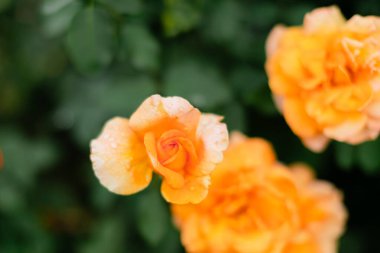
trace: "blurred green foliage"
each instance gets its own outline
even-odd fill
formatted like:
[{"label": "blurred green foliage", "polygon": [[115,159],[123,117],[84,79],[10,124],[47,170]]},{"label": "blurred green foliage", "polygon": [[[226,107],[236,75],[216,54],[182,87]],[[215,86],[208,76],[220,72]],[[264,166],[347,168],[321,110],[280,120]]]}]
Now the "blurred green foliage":
[{"label": "blurred green foliage", "polygon": [[251,0],[14,0],[0,0],[0,146],[5,158],[5,166],[0,173],[0,252],[11,253],[78,252],[82,253],[155,252],[176,253],[184,251],[179,242],[179,236],[171,220],[168,207],[158,192],[159,178],[155,179],[149,188],[136,195],[127,197],[111,194],[101,186],[93,174],[89,158],[89,143],[100,131],[105,121],[115,115],[128,117],[145,97],[155,93],[183,96],[203,110],[223,115],[231,130],[240,130],[251,136],[265,137],[273,143],[280,159],[286,163],[303,161],[314,166],[319,177],[330,180],[343,190],[350,215],[347,232],[341,241],[341,253],[380,252],[377,240],[380,223],[379,214],[380,208],[376,200],[380,193],[380,139],[356,147],[334,142],[324,154],[315,154],[305,149],[289,129],[272,102],[263,66],[265,61],[264,43],[270,30],[277,22],[292,25],[301,24],[304,13],[318,6],[338,4],[348,17],[356,13],[364,15],[380,15],[380,3],[375,0],[360,1],[276,0],[267,1]]}]

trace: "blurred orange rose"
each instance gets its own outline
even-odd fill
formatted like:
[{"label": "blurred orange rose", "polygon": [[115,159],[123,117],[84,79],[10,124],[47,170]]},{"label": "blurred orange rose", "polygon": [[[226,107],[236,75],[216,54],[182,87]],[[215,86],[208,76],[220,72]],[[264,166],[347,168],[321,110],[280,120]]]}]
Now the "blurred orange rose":
[{"label": "blurred orange rose", "polygon": [[315,180],[311,170],[303,165],[295,165],[288,168],[276,161],[275,155],[269,143],[264,140],[256,138],[247,139],[240,135],[234,135],[223,161],[212,174],[212,184],[208,195],[205,200],[198,204],[172,205],[172,211],[176,225],[180,228],[182,242],[188,252],[197,253],[308,253],[336,253],[336,241],[342,233],[346,218],[346,211],[342,204],[342,197],[340,192],[327,182]]},{"label": "blurred orange rose", "polygon": [[330,139],[356,144],[377,138],[380,132],[380,18],[372,16],[364,17],[357,15],[346,21],[337,7],[319,8],[305,15],[303,26],[286,28],[280,25],[275,27],[270,34],[267,41],[267,56],[266,69],[269,79],[269,84],[276,102],[293,132],[300,137],[306,146],[315,151],[322,151]]},{"label": "blurred orange rose", "polygon": [[96,176],[107,189],[113,192],[126,195],[135,193],[147,187],[151,180],[153,171],[161,175],[163,179],[161,189],[162,194],[167,201],[179,204],[188,203],[198,203],[206,197],[210,181],[210,173],[214,170],[215,164],[221,162],[223,158],[223,152],[228,144],[228,133],[225,124],[220,123],[221,117],[210,114],[202,114],[187,101],[179,97],[170,97],[164,98],[158,95],[154,95],[146,99],[129,119],[123,118],[114,118],[108,121],[99,137],[91,142],[91,159]]}]

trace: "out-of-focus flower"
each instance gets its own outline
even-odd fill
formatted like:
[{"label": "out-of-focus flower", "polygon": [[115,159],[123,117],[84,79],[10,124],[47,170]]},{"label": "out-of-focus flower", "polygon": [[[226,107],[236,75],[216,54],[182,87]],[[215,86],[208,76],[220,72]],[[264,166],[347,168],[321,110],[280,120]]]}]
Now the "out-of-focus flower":
[{"label": "out-of-focus flower", "polygon": [[221,162],[223,158],[223,151],[228,147],[228,132],[225,124],[220,123],[221,117],[210,114],[202,114],[187,101],[179,97],[170,97],[164,98],[158,95],[154,95],[146,99],[129,119],[123,118],[114,118],[108,121],[99,137],[91,142],[91,159],[96,176],[107,189],[113,192],[126,195],[135,193],[147,187],[151,180],[153,171],[161,175],[163,179],[161,187],[161,192],[167,201],[180,204],[187,203],[198,203],[206,197],[210,181],[210,173],[215,169],[215,164]]},{"label": "out-of-focus flower", "polygon": [[336,253],[336,243],[343,230],[346,218],[346,212],[342,202],[342,194],[328,182],[315,180],[311,170],[304,165],[295,165],[288,168],[276,161],[275,155],[269,143],[264,140],[256,138],[248,139],[240,135],[232,136],[231,145],[227,150],[223,162],[219,164],[212,174],[212,184],[205,200],[198,204],[172,205],[172,211],[175,223],[180,230],[182,242],[188,252],[195,253],[289,253]]},{"label": "out-of-focus flower", "polygon": [[357,15],[346,21],[337,7],[331,7],[319,8],[305,15],[303,26],[286,28],[280,25],[275,27],[270,34],[267,41],[267,55],[266,70],[269,77],[269,84],[277,105],[293,132],[300,137],[306,146],[315,151],[322,151],[330,139],[336,140],[352,144],[356,144],[377,138],[380,132],[380,18],[373,16],[364,17]]}]

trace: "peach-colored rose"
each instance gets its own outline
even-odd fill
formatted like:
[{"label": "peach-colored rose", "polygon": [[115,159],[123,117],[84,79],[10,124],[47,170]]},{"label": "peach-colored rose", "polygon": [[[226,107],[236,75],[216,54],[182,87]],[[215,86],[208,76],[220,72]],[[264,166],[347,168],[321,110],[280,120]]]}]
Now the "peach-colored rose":
[{"label": "peach-colored rose", "polygon": [[228,133],[225,124],[220,123],[221,117],[210,114],[202,114],[187,101],[179,97],[168,97],[164,98],[158,95],[153,95],[144,101],[136,111],[129,119],[123,118],[114,118],[108,121],[99,137],[91,142],[91,159],[96,176],[107,189],[113,192],[126,195],[135,193],[147,187],[151,180],[153,170],[163,177],[161,191],[166,201],[180,204],[187,203],[198,203],[206,197],[210,181],[210,174],[214,169],[216,164],[222,161],[224,151],[228,144]]},{"label": "peach-colored rose", "polygon": [[315,151],[322,151],[331,139],[353,144],[377,138],[380,132],[380,18],[373,16],[364,17],[357,15],[346,21],[337,7],[331,7],[319,8],[305,15],[303,26],[286,28],[280,25],[275,27],[270,34],[267,41],[267,56],[266,69],[269,79],[269,84],[277,105],[294,133],[300,137],[306,146]]},{"label": "peach-colored rose", "polygon": [[233,134],[230,146],[225,153],[225,157],[223,161],[212,174],[212,184],[205,200],[198,204],[172,205],[172,210],[174,221],[181,233],[181,240],[187,252],[197,253],[333,253],[337,251],[337,240],[342,233],[346,218],[346,212],[342,202],[342,194],[327,182],[315,180],[311,170],[304,165],[294,165],[288,168],[276,161],[275,155],[270,144],[263,139],[255,138],[248,139],[240,135],[236,138]]}]

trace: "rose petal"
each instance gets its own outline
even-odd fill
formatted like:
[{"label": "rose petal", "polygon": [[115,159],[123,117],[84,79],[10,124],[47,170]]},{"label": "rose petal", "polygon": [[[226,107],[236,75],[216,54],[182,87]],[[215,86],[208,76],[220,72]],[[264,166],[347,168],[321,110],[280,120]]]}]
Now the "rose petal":
[{"label": "rose petal", "polygon": [[248,233],[234,237],[235,245],[234,245],[238,253],[239,252],[268,252],[267,250],[272,247],[272,245],[274,238],[274,233],[270,231],[253,231]]},{"label": "rose petal", "polygon": [[[246,138],[245,140],[241,140],[240,142],[230,146],[224,155],[224,160],[219,166],[223,167],[221,170],[228,170],[235,169],[229,167],[225,168],[222,166],[225,164],[229,165],[231,163],[238,160],[241,166],[249,168],[254,167],[267,166],[274,163],[276,159],[276,156],[272,146],[267,142],[260,138]],[[236,134],[234,134],[232,138],[236,138]],[[219,173],[216,170],[215,173]]]},{"label": "rose petal", "polygon": [[347,22],[345,26],[345,29],[352,32],[359,33],[368,33],[375,32],[379,30],[380,30],[380,18],[375,16],[368,16],[364,17],[359,15],[354,15],[354,16],[350,18]]},{"label": "rose petal", "polygon": [[367,129],[363,129],[363,130],[354,135],[349,136],[346,141],[346,142],[350,144],[355,145],[359,144],[365,141],[372,140],[376,139],[379,133],[378,131],[371,131]]},{"label": "rose petal", "polygon": [[164,166],[159,162],[156,147],[156,142],[154,134],[150,132],[144,135],[144,143],[146,150],[146,152],[148,155],[154,170],[158,173],[164,177],[164,182],[167,181],[167,183],[176,188],[183,187],[184,183],[184,178],[182,177],[184,176],[179,173]]},{"label": "rose petal", "polygon": [[310,137],[306,138],[303,138],[302,141],[305,146],[314,152],[318,152],[317,153],[321,152],[325,149],[328,144],[330,140],[326,136],[322,135],[317,135],[315,136]]},{"label": "rose petal", "polygon": [[210,114],[202,114],[199,123],[196,134],[197,135],[197,139],[201,140],[203,147],[203,152],[199,157],[200,163],[197,169],[192,172],[194,173],[209,174],[214,168],[216,163],[222,162],[223,156],[223,151],[227,149],[228,143],[228,133],[227,128],[225,124],[220,122],[222,119],[222,117],[216,115]]},{"label": "rose petal", "polygon": [[305,110],[305,104],[299,99],[293,98],[289,98],[284,101],[284,116],[287,122],[294,133],[302,137],[311,137],[318,133],[318,129],[316,124],[313,119],[308,116]]},{"label": "rose petal", "polygon": [[[341,192],[328,182],[320,180],[308,183],[307,185],[300,186],[300,190],[304,190],[304,199],[305,203],[314,202],[314,210],[310,209],[309,205],[304,205],[302,211],[310,224],[315,224],[314,226],[310,226],[310,229],[318,239],[318,236],[321,241],[326,241],[325,238],[330,238],[334,239],[339,237],[342,233],[344,229],[344,226],[342,226],[347,218],[347,212],[342,204],[343,196]],[[324,231],[323,235],[317,231]]]},{"label": "rose petal", "polygon": [[318,8],[306,14],[304,18],[304,27],[305,31],[309,33],[320,32],[329,32],[333,31],[337,29],[345,23],[345,19],[337,6],[332,6],[330,7]]},{"label": "rose petal", "polygon": [[283,25],[276,25],[271,31],[266,41],[266,53],[267,57],[271,57],[276,51],[279,46],[279,44],[280,40],[286,29]]},{"label": "rose petal", "polygon": [[368,112],[369,116],[376,118],[380,118],[380,101],[378,100],[376,101],[374,101],[370,103],[366,109]]},{"label": "rose petal", "polygon": [[231,148],[233,146],[237,145],[244,142],[244,141],[248,139],[247,138],[245,135],[238,131],[233,131],[230,133],[229,148]]},{"label": "rose petal", "polygon": [[305,232],[301,232],[292,238],[292,242],[288,244],[284,251],[284,252],[291,253],[313,253],[326,252],[332,253],[332,251],[320,251],[319,246],[313,237],[309,234]]},{"label": "rose petal", "polygon": [[196,128],[200,115],[200,112],[196,109],[186,100],[180,97],[168,97],[164,98],[159,95],[153,95],[144,101],[136,111],[134,112],[130,118],[130,127],[135,131],[139,133],[143,133],[152,131],[156,131],[160,128],[167,128],[176,124],[180,124],[183,129],[191,131]]},{"label": "rose petal", "polygon": [[279,112],[283,113],[283,111],[284,97],[282,96],[273,94],[272,97],[273,100],[275,105]]},{"label": "rose petal", "polygon": [[208,192],[208,188],[210,184],[210,176],[205,176],[203,177],[187,177],[184,185],[180,188],[175,188],[170,185],[166,180],[163,181],[161,187],[161,191],[164,198],[169,202],[176,204],[182,204],[191,203],[196,204],[202,201],[206,197]]},{"label": "rose petal", "polygon": [[95,173],[102,185],[112,192],[125,195],[135,193],[147,187],[151,180],[152,174],[152,169],[143,144],[140,141],[135,133],[131,130],[127,119],[121,118],[113,118],[107,122],[102,132],[99,137],[91,142],[91,160],[93,164],[93,168]]},{"label": "rose petal", "polygon": [[353,85],[344,87],[339,89],[334,89],[337,93],[337,97],[332,102],[335,108],[341,111],[348,111],[348,112],[360,110],[364,108],[369,104],[373,97],[373,93],[372,88],[369,84],[362,84],[364,85],[357,86]]},{"label": "rose petal", "polygon": [[350,136],[356,135],[358,133],[365,127],[366,123],[366,116],[362,115],[359,115],[355,118],[353,118],[343,123],[333,127],[328,127],[324,129],[324,134],[330,138],[335,139],[339,141],[345,141],[350,138]]},{"label": "rose petal", "polygon": [[[377,132],[377,136],[379,134],[380,130],[380,119],[378,118],[368,117],[367,126],[368,129],[372,132],[372,131]],[[373,135],[375,135],[371,133],[371,137]]]},{"label": "rose petal", "polygon": [[289,166],[293,176],[298,184],[305,185],[313,181],[315,177],[315,174],[310,167],[305,164],[301,163],[294,163],[296,164],[292,164]]}]

